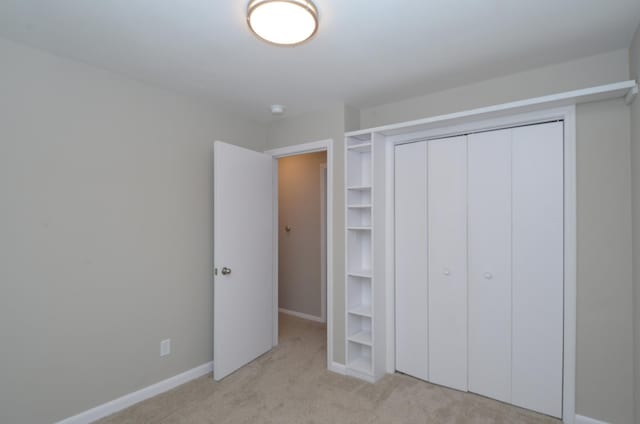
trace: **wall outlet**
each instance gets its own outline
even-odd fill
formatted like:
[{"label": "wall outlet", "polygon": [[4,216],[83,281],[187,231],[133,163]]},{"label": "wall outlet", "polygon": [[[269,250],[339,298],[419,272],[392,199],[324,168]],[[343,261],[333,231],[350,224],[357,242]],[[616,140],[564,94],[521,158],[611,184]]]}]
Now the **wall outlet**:
[{"label": "wall outlet", "polygon": [[165,356],[170,354],[171,350],[171,341],[170,339],[166,339],[161,341],[160,346],[160,356]]}]

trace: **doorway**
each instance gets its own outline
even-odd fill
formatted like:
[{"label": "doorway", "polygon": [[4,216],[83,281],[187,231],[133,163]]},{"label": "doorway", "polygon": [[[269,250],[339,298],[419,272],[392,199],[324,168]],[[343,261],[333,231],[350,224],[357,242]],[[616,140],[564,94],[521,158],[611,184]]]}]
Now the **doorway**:
[{"label": "doorway", "polygon": [[[268,151],[274,160],[273,184],[274,190],[273,279],[274,283],[273,296],[274,311],[273,324],[273,346],[279,343],[279,315],[307,321],[326,324],[327,367],[332,364],[333,352],[333,309],[332,305],[333,281],[333,239],[332,235],[333,221],[333,175],[332,140],[324,140]],[[296,186],[292,192],[281,185],[280,176],[280,169]],[[280,207],[280,190],[285,190],[285,201],[293,201],[292,206]],[[312,190],[304,189],[301,179],[307,180],[317,188]],[[296,248],[301,241],[307,244],[305,248]],[[308,275],[310,281],[305,281]]]},{"label": "doorway", "polygon": [[326,323],[326,208],[326,151],[289,156],[278,159],[278,308],[280,313],[322,323]]}]

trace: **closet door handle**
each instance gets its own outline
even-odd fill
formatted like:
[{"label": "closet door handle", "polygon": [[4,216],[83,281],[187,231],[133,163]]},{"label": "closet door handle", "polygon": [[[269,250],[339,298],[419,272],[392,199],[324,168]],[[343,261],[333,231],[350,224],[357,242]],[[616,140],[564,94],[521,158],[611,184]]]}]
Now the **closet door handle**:
[{"label": "closet door handle", "polygon": [[484,278],[488,280],[492,279],[493,278],[493,274],[489,272],[485,272],[483,275]]},{"label": "closet door handle", "polygon": [[226,267],[223,267],[221,271],[222,275],[227,275],[231,274],[231,269]]},{"label": "closet door handle", "polygon": [[451,273],[449,269],[448,268],[444,268],[443,274],[446,276],[449,276]]}]

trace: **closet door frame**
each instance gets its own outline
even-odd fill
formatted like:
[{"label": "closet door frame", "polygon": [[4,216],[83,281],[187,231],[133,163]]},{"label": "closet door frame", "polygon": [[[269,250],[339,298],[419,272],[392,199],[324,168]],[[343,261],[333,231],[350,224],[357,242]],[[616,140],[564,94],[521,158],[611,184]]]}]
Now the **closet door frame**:
[{"label": "closet door frame", "polygon": [[[454,118],[449,121],[436,123],[432,129],[405,134],[386,136],[387,151],[393,151],[396,145],[462,135],[474,132],[487,131],[560,120],[564,121],[564,281],[563,393],[563,408],[562,419],[564,423],[575,424],[576,356],[576,303],[577,255],[576,228],[577,224],[576,211],[576,132],[575,105],[501,116],[487,117],[487,119],[470,122]],[[394,162],[393,155],[386,163],[386,183],[391,195],[386,198],[386,218],[388,243],[386,260],[388,264],[386,276],[387,340],[387,372],[391,373],[395,372],[395,259],[392,253],[395,249],[394,229]]]}]

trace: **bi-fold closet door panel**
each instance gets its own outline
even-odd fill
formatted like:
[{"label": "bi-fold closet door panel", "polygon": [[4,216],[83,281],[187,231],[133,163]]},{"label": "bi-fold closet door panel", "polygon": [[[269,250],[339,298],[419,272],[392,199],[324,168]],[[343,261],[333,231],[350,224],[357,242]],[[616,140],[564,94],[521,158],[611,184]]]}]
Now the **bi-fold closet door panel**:
[{"label": "bi-fold closet door panel", "polygon": [[463,391],[467,391],[467,191],[467,136],[428,141],[428,262],[429,266],[428,279],[428,295],[429,381]]},{"label": "bi-fold closet door panel", "polygon": [[427,280],[428,276],[427,259],[427,144],[423,142],[395,146],[395,217],[396,249],[395,253],[396,263],[396,370],[425,380],[429,380],[428,359],[428,305]]},{"label": "bi-fold closet door panel", "polygon": [[469,135],[468,178],[469,202],[468,206],[469,280],[469,371],[468,382],[470,391],[557,417],[562,417],[564,271],[564,163],[563,123],[555,122]]},{"label": "bi-fold closet door panel", "polygon": [[511,129],[468,135],[468,231],[469,272],[468,282],[469,298],[468,365],[469,369],[468,380],[469,390],[508,403],[511,399]]},{"label": "bi-fold closet door panel", "polygon": [[563,344],[564,242],[563,122],[550,123],[516,128],[512,130],[512,310],[512,403],[516,405],[558,417],[562,416]]},{"label": "bi-fold closet door panel", "polygon": [[458,137],[400,145],[395,148],[396,189],[395,193],[396,203],[396,369],[419,378],[461,390],[467,390],[467,363],[466,236],[466,166],[466,136]]}]

